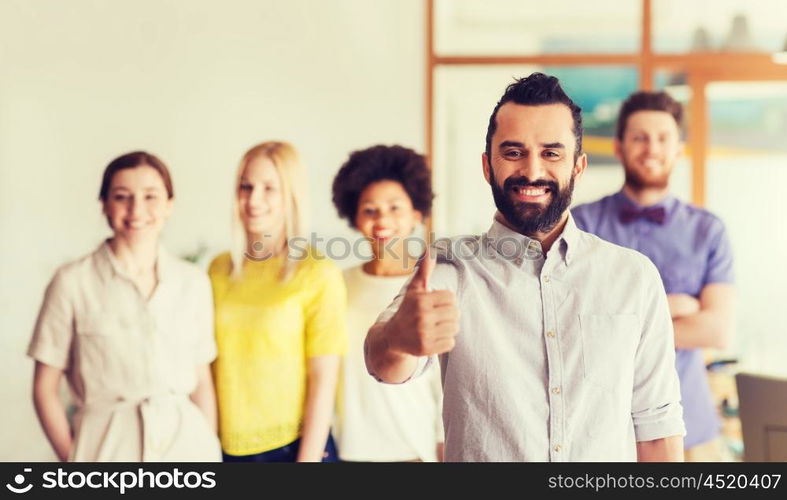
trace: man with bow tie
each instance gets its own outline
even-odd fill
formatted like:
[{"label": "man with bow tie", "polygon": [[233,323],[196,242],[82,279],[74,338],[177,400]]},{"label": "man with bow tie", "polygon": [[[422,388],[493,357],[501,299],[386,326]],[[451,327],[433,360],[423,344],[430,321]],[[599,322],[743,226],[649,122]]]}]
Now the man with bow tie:
[{"label": "man with bow tie", "polygon": [[683,111],[681,105],[664,92],[636,92],[622,106],[617,125],[615,152],[625,171],[625,183],[620,191],[594,202],[573,208],[572,212],[579,227],[613,243],[639,251],[651,259],[659,271],[667,294],[675,332],[676,364],[680,380],[685,423],[687,432],[684,442],[686,461],[720,461],[720,424],[711,394],[705,370],[702,349],[724,349],[729,342],[734,326],[735,292],[733,285],[733,259],[730,245],[722,221],[706,210],[683,202],[669,194],[669,178],[684,149],[680,131]]}]

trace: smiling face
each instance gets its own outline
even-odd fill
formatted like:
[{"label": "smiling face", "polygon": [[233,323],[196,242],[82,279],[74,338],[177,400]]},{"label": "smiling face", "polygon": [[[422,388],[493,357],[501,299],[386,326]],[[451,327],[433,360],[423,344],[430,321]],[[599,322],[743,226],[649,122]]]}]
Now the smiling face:
[{"label": "smiling face", "polygon": [[583,153],[574,161],[576,139],[573,132],[573,119],[569,108],[561,103],[535,106],[521,105],[509,102],[501,106],[496,117],[497,127],[491,141],[491,158],[483,155],[484,174],[491,187],[497,208],[505,218],[511,228],[523,234],[530,235],[548,232],[562,220],[570,204],[575,178],[583,173],[586,166],[586,157]]},{"label": "smiling face", "polygon": [[284,234],[284,201],[282,191],[281,179],[272,161],[264,156],[258,156],[248,162],[241,177],[237,191],[237,196],[239,215],[249,240],[263,241],[262,238],[271,238],[271,241],[277,241]]},{"label": "smiling face", "polygon": [[112,177],[107,194],[103,204],[103,212],[107,218],[108,223],[115,233],[115,237],[135,242],[150,239],[157,240],[165,222],[171,214],[173,200],[169,198],[163,179],[157,170],[147,165],[141,165],[136,167],[119,169]]},{"label": "smiling face", "polygon": [[683,148],[677,123],[670,113],[663,111],[644,110],[635,112],[628,117],[622,140],[615,140],[615,152],[625,169],[626,185],[637,191],[649,188],[663,189],[668,186],[670,176],[677,161],[682,155]]},{"label": "smiling face", "polygon": [[413,208],[412,200],[405,190],[401,183],[391,180],[382,180],[368,185],[360,194],[355,221],[355,226],[363,235],[373,243],[373,247],[386,244],[394,238],[402,240],[410,235],[415,227],[422,219],[422,213]]}]

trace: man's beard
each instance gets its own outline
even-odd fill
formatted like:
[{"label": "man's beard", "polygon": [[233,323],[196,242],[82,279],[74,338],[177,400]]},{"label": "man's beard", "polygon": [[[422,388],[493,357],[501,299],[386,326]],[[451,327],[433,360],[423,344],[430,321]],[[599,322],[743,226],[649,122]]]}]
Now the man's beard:
[{"label": "man's beard", "polygon": [[629,162],[624,158],[622,162],[623,164],[625,176],[625,184],[636,192],[651,188],[660,189],[664,189],[668,187],[671,169],[665,173],[656,175],[650,175],[644,174],[631,167]]},{"label": "man's beard", "polygon": [[[506,179],[502,188],[496,182],[493,171],[490,166],[490,183],[495,203],[499,211],[516,231],[525,235],[549,232],[556,226],[571,203],[574,186],[574,174],[565,189],[561,190],[555,181],[539,180],[531,182],[524,176],[513,176]],[[537,203],[529,203],[514,199],[515,195],[514,187],[548,187],[551,195],[551,201],[545,207]]]}]

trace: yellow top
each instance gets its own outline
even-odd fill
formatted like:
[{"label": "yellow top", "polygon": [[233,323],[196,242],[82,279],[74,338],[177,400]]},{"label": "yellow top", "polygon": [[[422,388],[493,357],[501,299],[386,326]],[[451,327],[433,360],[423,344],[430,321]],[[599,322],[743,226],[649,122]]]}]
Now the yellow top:
[{"label": "yellow top", "polygon": [[251,455],[278,448],[298,439],[301,430],[306,392],[307,358],[324,355],[343,355],[347,347],[345,318],[346,292],[341,272],[335,264],[312,250],[298,265],[289,281],[282,283],[278,276],[284,261],[282,257],[259,261],[245,261],[243,274],[236,280],[230,276],[231,260],[229,252],[216,257],[210,266],[209,273],[214,292],[216,337],[219,354],[213,366],[219,410],[219,432],[223,450],[230,455]]}]

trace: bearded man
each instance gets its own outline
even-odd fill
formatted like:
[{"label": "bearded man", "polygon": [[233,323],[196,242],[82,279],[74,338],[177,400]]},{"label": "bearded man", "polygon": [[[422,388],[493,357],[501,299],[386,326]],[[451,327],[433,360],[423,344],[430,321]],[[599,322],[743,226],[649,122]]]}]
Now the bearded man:
[{"label": "bearded man", "polygon": [[581,110],[565,93],[556,78],[536,72],[509,85],[490,117],[481,165],[498,210],[487,234],[442,240],[422,260],[416,273],[368,332],[365,345],[366,369],[382,383],[402,383],[429,370],[438,355],[441,364],[444,396],[445,459],[451,461],[682,461],[684,431],[678,381],[674,366],[674,343],[667,300],[655,266],[641,254],[609,243],[578,229],[568,209],[574,185],[587,169],[587,157],[582,152]]}]

